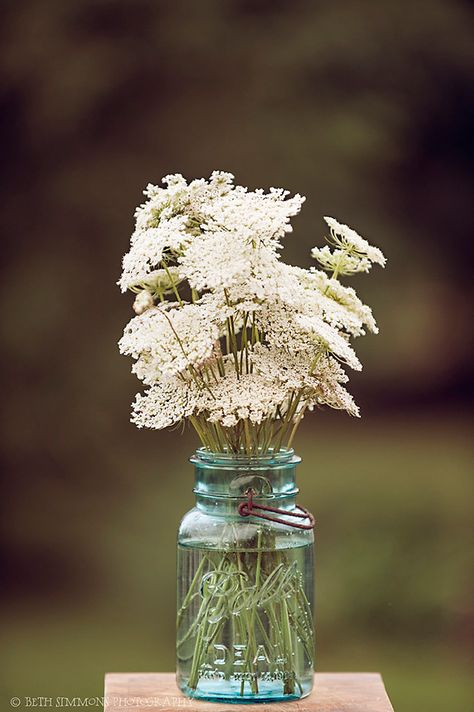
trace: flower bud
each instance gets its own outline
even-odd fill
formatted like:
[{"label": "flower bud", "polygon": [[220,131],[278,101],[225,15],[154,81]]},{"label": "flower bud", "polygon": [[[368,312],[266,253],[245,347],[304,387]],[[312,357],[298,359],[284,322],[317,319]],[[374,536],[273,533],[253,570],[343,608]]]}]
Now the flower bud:
[{"label": "flower bud", "polygon": [[153,298],[149,292],[145,290],[138,293],[133,304],[133,309],[138,316],[154,306],[154,302]]}]

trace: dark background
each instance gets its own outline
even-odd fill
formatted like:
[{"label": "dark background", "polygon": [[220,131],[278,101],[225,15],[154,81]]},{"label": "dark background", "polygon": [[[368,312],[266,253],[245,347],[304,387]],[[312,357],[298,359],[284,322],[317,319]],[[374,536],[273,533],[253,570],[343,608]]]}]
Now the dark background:
[{"label": "dark background", "polygon": [[129,404],[139,385],[115,345],[131,312],[131,300],[115,287],[143,186],[173,171],[195,178],[219,169],[235,172],[237,182],[252,187],[282,186],[309,198],[286,241],[284,260],[309,266],[309,251],[324,235],[323,215],[332,215],[354,227],[387,253],[388,267],[351,281],[378,317],[382,333],[356,344],[366,369],[351,380],[363,417],[356,421],[340,413],[317,413],[306,419],[295,446],[304,459],[300,469],[301,500],[318,518],[318,667],[322,670],[381,670],[398,712],[469,712],[474,706],[468,665],[474,615],[470,522],[472,513],[471,444],[470,284],[473,258],[472,235],[474,79],[473,3],[451,0],[389,1],[231,0],[164,1],[157,0],[3,1],[1,5],[1,180],[4,274],[1,281],[3,366],[4,540],[8,583],[3,589],[5,619],[4,710],[11,696],[100,696],[104,671],[174,669],[174,547],[178,520],[192,504],[192,471],[187,459],[196,443],[193,434],[139,432],[128,422]]}]

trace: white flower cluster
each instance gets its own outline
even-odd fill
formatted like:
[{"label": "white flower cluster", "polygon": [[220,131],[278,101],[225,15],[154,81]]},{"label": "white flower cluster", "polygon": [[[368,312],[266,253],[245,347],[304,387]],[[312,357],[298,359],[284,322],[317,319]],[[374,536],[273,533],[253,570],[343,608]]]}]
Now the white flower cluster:
[{"label": "white flower cluster", "polygon": [[147,384],[151,385],[162,377],[174,376],[185,371],[189,368],[199,368],[211,355],[219,333],[215,320],[215,315],[208,307],[201,304],[188,304],[176,308],[164,303],[148,309],[130,321],[119,344],[120,352],[136,359],[133,369],[134,373]]},{"label": "white flower cluster", "polygon": [[299,212],[304,199],[299,194],[289,199],[286,191],[271,188],[268,193],[258,190],[254,192],[232,184],[233,177],[230,173],[214,172],[208,181],[201,179],[187,183],[181,175],[166,176],[163,180],[166,188],[149,185],[144,192],[149,199],[137,209],[135,230],[131,239],[131,250],[124,256],[122,276],[119,283],[122,291],[135,287],[149,278],[164,263],[175,261],[181,276],[196,290],[215,289],[231,284],[237,275],[251,277],[252,269],[274,256],[280,245],[279,239],[292,230],[289,219]]},{"label": "white flower cluster", "polygon": [[348,380],[343,365],[358,370],[362,367],[350,343],[350,338],[378,330],[370,308],[362,303],[352,288],[342,285],[336,277],[370,269],[372,263],[385,264],[384,255],[350,228],[326,217],[330,230],[329,246],[311,251],[325,271],[288,266],[279,259],[280,239],[291,230],[290,218],[298,213],[305,198],[277,189],[251,191],[233,184],[233,175],[215,171],[210,178],[187,182],[180,174],[164,178],[165,188],[149,185],[145,192],[147,201],[136,210],[136,225],[129,252],[124,256],[120,288],[136,292],[134,307],[137,315],[129,322],[119,343],[121,353],[134,357],[133,371],[150,389],[136,397],[131,420],[139,427],[164,428],[188,417],[206,446],[239,448],[241,442],[254,442],[255,447],[268,445],[268,424],[281,434],[296,426],[306,410],[325,405],[357,415],[359,411],[343,385]]},{"label": "white flower cluster", "polygon": [[347,275],[359,272],[369,272],[373,262],[384,267],[386,261],[384,256],[378,248],[372,246],[354,230],[330,217],[324,217],[326,222],[330,229],[331,237],[328,241],[333,245],[333,250],[327,245],[321,248],[315,247],[312,251],[312,256],[320,263],[323,268],[332,272],[336,275],[343,274]]}]

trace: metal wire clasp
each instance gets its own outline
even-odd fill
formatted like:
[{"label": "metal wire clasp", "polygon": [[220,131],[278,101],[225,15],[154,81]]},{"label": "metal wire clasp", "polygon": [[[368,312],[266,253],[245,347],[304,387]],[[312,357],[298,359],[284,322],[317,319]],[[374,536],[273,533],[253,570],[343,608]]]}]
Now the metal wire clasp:
[{"label": "metal wire clasp", "polygon": [[[300,505],[295,505],[299,512],[291,511],[253,503],[253,497],[256,492],[251,488],[246,490],[247,500],[240,503],[238,507],[238,511],[241,516],[253,516],[268,520],[273,522],[277,522],[291,527],[308,530],[314,528],[315,524],[315,518],[309,511]],[[283,515],[286,517],[292,517],[309,520],[309,524],[287,521],[279,517],[275,517],[256,511],[256,509]]]}]

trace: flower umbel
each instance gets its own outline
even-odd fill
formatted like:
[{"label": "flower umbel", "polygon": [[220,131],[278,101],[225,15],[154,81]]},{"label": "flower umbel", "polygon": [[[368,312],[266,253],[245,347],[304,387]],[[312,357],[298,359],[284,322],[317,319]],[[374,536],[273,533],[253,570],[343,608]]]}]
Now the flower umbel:
[{"label": "flower umbel", "polygon": [[150,185],[145,190],[146,201],[136,210],[136,224],[119,283],[122,290],[135,292],[134,309],[137,315],[128,324],[119,343],[121,353],[134,357],[133,371],[150,388],[142,395],[138,394],[133,407],[132,421],[139,427],[164,428],[188,419],[209,450],[254,453],[291,444],[297,428],[306,411],[326,405],[358,416],[358,409],[343,384],[349,379],[343,367],[360,370],[361,365],[349,341],[367,330],[377,333],[377,327],[370,308],[362,303],[353,289],[340,283],[339,276],[369,271],[373,263],[385,266],[384,255],[353,230],[331,218],[325,218],[330,230],[327,246],[313,248],[312,253],[323,269],[304,269],[284,264],[280,258],[281,239],[292,230],[290,219],[300,211],[305,198],[280,189],[250,191],[234,184],[232,174],[215,171],[208,180],[201,179],[188,182],[179,174],[164,178],[165,187]]}]

